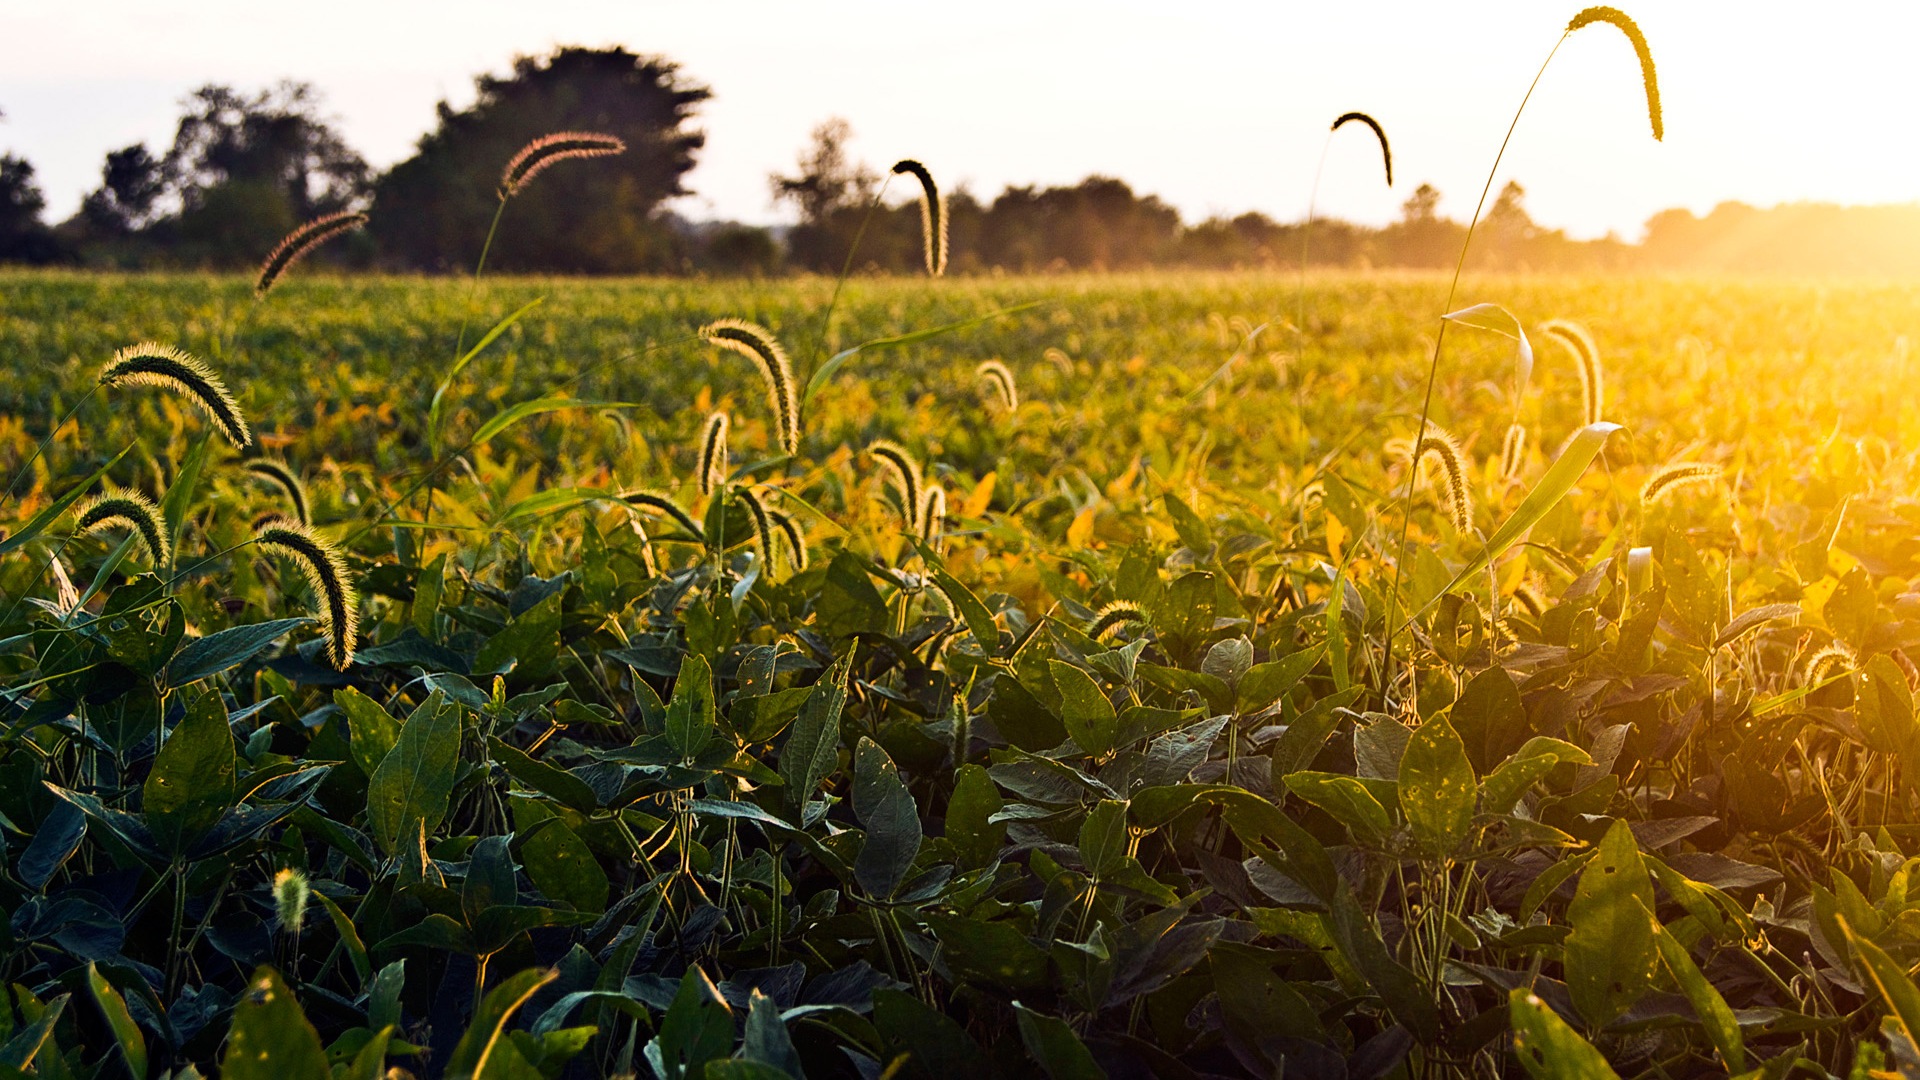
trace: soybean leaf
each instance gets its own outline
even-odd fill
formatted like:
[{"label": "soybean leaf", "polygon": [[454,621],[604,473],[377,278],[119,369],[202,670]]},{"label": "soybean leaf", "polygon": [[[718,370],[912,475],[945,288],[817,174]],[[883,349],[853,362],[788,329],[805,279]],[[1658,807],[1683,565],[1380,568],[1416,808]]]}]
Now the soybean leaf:
[{"label": "soybean leaf", "polygon": [[849,648],[816,684],[790,729],[780,756],[779,770],[788,804],[797,810],[805,804],[837,761],[840,742],[840,720],[847,694],[847,682],[854,652]]},{"label": "soybean leaf", "polygon": [[274,620],[231,628],[189,641],[173,656],[166,669],[167,683],[175,687],[184,686],[250,660],[276,640],[312,621],[307,617]]},{"label": "soybean leaf", "polygon": [[1028,1054],[1052,1080],[1106,1080],[1107,1074],[1098,1065],[1085,1045],[1065,1021],[1034,1012],[1015,1000],[1013,1005],[1021,1038]]},{"label": "soybean leaf", "polygon": [[279,974],[270,967],[258,967],[234,1011],[226,1052],[221,1062],[222,1080],[330,1080],[330,1067],[319,1036]]},{"label": "soybean leaf", "polygon": [[86,969],[86,980],[91,994],[104,1015],[129,1072],[136,1078],[143,1078],[147,1075],[148,1055],[144,1037],[129,1011],[126,1001],[98,969],[97,965],[90,962]]},{"label": "soybean leaf", "polygon": [[1117,728],[1117,715],[1111,703],[1092,677],[1078,667],[1059,660],[1049,660],[1048,665],[1054,685],[1061,697],[1060,718],[1069,735],[1084,753],[1098,757],[1112,750]]},{"label": "soybean leaf", "polygon": [[1565,972],[1569,993],[1579,1014],[1593,1027],[1600,1028],[1623,1014],[1650,987],[1656,953],[1652,930],[1643,911],[1654,908],[1654,892],[1631,829],[1625,821],[1615,819],[1581,876],[1567,916],[1572,929],[1565,942]]},{"label": "soybean leaf", "polygon": [[398,852],[403,840],[434,831],[446,815],[457,768],[461,734],[461,709],[447,702],[443,693],[436,691],[410,714],[392,751],[385,755],[368,784],[368,824],[376,841],[387,855]]},{"label": "soybean leaf", "polygon": [[190,701],[183,718],[161,746],[143,788],[143,809],[149,829],[167,855],[177,858],[235,804],[236,755],[227,711],[218,692],[204,692]]},{"label": "soybean leaf", "polygon": [[506,1026],[516,1012],[536,993],[559,976],[557,971],[534,968],[519,972],[486,993],[449,1060],[444,1074],[450,1077],[470,1077],[476,1080],[503,1080],[538,1077],[539,1073],[521,1054],[507,1034]]},{"label": "soybean leaf", "polygon": [[1461,850],[1471,830],[1478,792],[1465,746],[1444,715],[1428,719],[1412,731],[1399,766],[1400,807],[1417,844],[1431,857],[1448,858]]},{"label": "soybean leaf", "polygon": [[1526,987],[1511,990],[1509,997],[1509,1016],[1514,1035],[1514,1052],[1530,1075],[1538,1080],[1620,1080],[1601,1053],[1555,1013],[1547,1003]]},{"label": "soybean leaf", "polygon": [[882,899],[891,898],[911,867],[921,845],[922,832],[917,805],[889,755],[876,743],[862,736],[855,750],[853,789],[854,813],[867,835],[853,866],[856,880],[869,895]]}]

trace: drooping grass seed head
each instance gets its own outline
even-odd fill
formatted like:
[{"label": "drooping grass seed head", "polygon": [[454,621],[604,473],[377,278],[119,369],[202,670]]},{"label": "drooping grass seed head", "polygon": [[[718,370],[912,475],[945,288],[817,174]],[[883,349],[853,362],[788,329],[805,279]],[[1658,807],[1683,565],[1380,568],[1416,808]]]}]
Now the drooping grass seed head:
[{"label": "drooping grass seed head", "polygon": [[924,485],[919,464],[904,448],[888,440],[878,440],[870,445],[867,452],[887,472],[889,480],[899,499],[903,521],[908,531],[918,533],[924,497]]},{"label": "drooping grass seed head", "polygon": [[767,384],[770,406],[775,416],[782,451],[790,456],[798,453],[801,427],[798,391],[790,361],[776,339],[763,327],[738,319],[722,319],[702,327],[698,335],[713,346],[735,352],[753,361]]},{"label": "drooping grass seed head", "polygon": [[928,486],[922,504],[920,530],[921,538],[938,552],[943,549],[947,501],[944,488],[936,483]]},{"label": "drooping grass seed head", "polygon": [[1595,23],[1605,23],[1619,29],[1630,41],[1640,64],[1650,124],[1653,136],[1657,141],[1663,141],[1664,131],[1663,116],[1656,69],[1646,38],[1635,22],[1621,10],[1610,6],[1591,6],[1577,13],[1566,28],[1569,34]]},{"label": "drooping grass seed head", "polygon": [[1330,130],[1336,132],[1344,125],[1350,122],[1360,122],[1369,128],[1377,139],[1382,154],[1387,186],[1392,187],[1393,181],[1392,157],[1389,142],[1383,128],[1374,118],[1363,112],[1354,111],[1342,114],[1333,124]]},{"label": "drooping grass seed head", "polygon": [[766,507],[759,497],[743,485],[733,492],[734,497],[747,511],[753,534],[753,542],[764,564],[770,562],[774,554],[773,527]]},{"label": "drooping grass seed head", "polygon": [[1070,355],[1058,347],[1049,347],[1043,351],[1042,358],[1066,376],[1070,377],[1075,374],[1074,364]]},{"label": "drooping grass seed head", "polygon": [[171,557],[170,536],[164,516],[159,506],[142,493],[131,490],[115,490],[93,497],[75,509],[76,525],[83,533],[96,533],[115,528],[127,528],[139,537],[151,565],[157,567],[169,565]]},{"label": "drooping grass seed head", "polygon": [[297,869],[283,868],[277,872],[272,882],[276,922],[282,931],[297,935],[301,928],[310,898],[311,889],[306,875]]},{"label": "drooping grass seed head", "polygon": [[1436,425],[1428,424],[1426,433],[1412,456],[1416,468],[1430,464],[1438,470],[1443,504],[1450,520],[1457,532],[1468,533],[1472,531],[1472,508],[1468,477],[1468,465],[1465,453],[1454,438]]},{"label": "drooping grass seed head", "polygon": [[784,540],[791,568],[796,572],[804,571],[809,566],[809,555],[804,536],[799,525],[791,515],[774,508],[768,508],[767,513],[772,524]]},{"label": "drooping grass seed head", "polygon": [[667,494],[658,491],[640,490],[622,494],[620,498],[627,504],[638,509],[651,510],[669,517],[695,540],[705,543],[704,532],[696,521]]},{"label": "drooping grass seed head", "polygon": [[1514,588],[1513,599],[1534,618],[1539,618],[1547,608],[1547,601],[1538,588],[1531,582],[1523,581]]},{"label": "drooping grass seed head", "polygon": [[357,631],[357,597],[349,583],[348,567],[341,553],[332,543],[321,538],[302,525],[289,519],[267,522],[255,531],[255,541],[264,550],[287,557],[299,568],[323,606],[323,622],[328,635],[328,653],[330,661],[337,670],[344,671],[351,666]]},{"label": "drooping grass seed head", "polygon": [[998,399],[1008,414],[1014,414],[1018,408],[1018,398],[1017,387],[1011,370],[999,359],[990,359],[979,364],[976,368],[976,375]]},{"label": "drooping grass seed head", "polygon": [[728,416],[724,411],[715,411],[708,416],[703,427],[698,476],[700,494],[711,495],[713,491],[725,484],[728,467],[728,452],[727,441],[730,424]]},{"label": "drooping grass seed head", "polygon": [[1149,624],[1150,620],[1142,607],[1130,601],[1115,600],[1102,607],[1088,623],[1085,632],[1088,637],[1098,641],[1110,633],[1124,626]]},{"label": "drooping grass seed head", "polygon": [[946,203],[929,171],[918,160],[907,159],[896,162],[891,171],[895,174],[911,174],[921,186],[921,204],[925,263],[930,275],[937,277],[943,275],[948,263],[948,212]]},{"label": "drooping grass seed head", "polygon": [[1526,445],[1526,428],[1517,422],[1510,425],[1503,439],[1501,463],[1501,480],[1510,483],[1517,480],[1524,465]]},{"label": "drooping grass seed head", "polygon": [[301,525],[311,525],[308,494],[299,476],[283,461],[265,458],[249,460],[244,467],[248,472],[280,488],[288,500],[292,513],[291,518]]},{"label": "drooping grass seed head", "polygon": [[591,132],[565,131],[546,135],[529,142],[507,163],[499,185],[499,194],[503,200],[515,195],[535,176],[558,162],[570,159],[599,157],[619,154],[625,151],[626,145],[622,139],[609,134]]},{"label": "drooping grass seed head", "polygon": [[265,259],[257,276],[255,291],[257,298],[266,296],[286,271],[312,251],[334,238],[364,226],[368,219],[366,213],[347,211],[327,215],[310,221],[298,227],[281,240]]},{"label": "drooping grass seed head", "polygon": [[1800,682],[1804,686],[1815,686],[1837,671],[1849,671],[1857,667],[1857,658],[1851,649],[1840,643],[1834,642],[1813,653],[1802,666]]},{"label": "drooping grass seed head", "polygon": [[180,394],[194,403],[236,449],[246,449],[254,440],[245,419],[222,380],[200,361],[181,350],[149,341],[120,349],[99,373],[98,382],[104,388],[127,386],[152,386]]},{"label": "drooping grass seed head", "polygon": [[1604,400],[1604,377],[1597,346],[1589,332],[1582,325],[1566,320],[1555,319],[1543,324],[1539,328],[1542,333],[1568,350],[1575,359],[1582,391],[1583,425],[1590,425],[1603,420]]},{"label": "drooping grass seed head", "polygon": [[1651,506],[1663,502],[1676,491],[1689,486],[1719,483],[1723,476],[1722,466],[1710,463],[1674,463],[1662,467],[1649,476],[1641,489],[1640,500],[1643,506]]}]

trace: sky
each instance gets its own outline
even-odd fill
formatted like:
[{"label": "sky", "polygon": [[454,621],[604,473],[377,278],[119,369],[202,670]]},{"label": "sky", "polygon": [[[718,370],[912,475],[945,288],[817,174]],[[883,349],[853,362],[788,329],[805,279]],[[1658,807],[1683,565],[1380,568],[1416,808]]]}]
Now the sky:
[{"label": "sky", "polygon": [[[1189,221],[1256,210],[1285,221],[1304,216],[1324,150],[1316,213],[1379,225],[1393,219],[1416,184],[1429,181],[1443,193],[1442,213],[1468,217],[1521,97],[1578,4],[1522,0],[1288,2],[979,0],[945,4],[747,0],[338,0],[322,7],[237,0],[89,0],[86,4],[0,0],[0,149],[32,161],[55,221],[73,212],[109,150],[143,140],[160,151],[169,143],[182,95],[207,81],[254,89],[285,77],[313,82],[346,139],[379,168],[408,157],[441,102],[471,103],[474,76],[562,44],[615,45],[668,57],[715,94],[698,118],[709,139],[676,209],[688,216],[776,224],[792,214],[769,200],[767,174],[790,168],[816,123],[838,115],[854,126],[854,153],[879,167],[916,156],[943,181],[989,198],[1008,184],[1070,184],[1093,172],[1116,176],[1175,205]],[[1920,201],[1920,145],[1907,122],[1920,98],[1920,69],[1907,55],[1920,35],[1920,5],[1835,0],[1821,6],[1725,0],[1620,0],[1649,37],[1665,99],[1666,141],[1651,139],[1633,51],[1624,37],[1604,25],[1580,31],[1561,48],[1520,120],[1495,182],[1521,181],[1534,220],[1580,235],[1638,238],[1645,218],[1670,206],[1705,212],[1721,201],[1883,203]],[[1377,148],[1357,124],[1327,140],[1329,122],[1350,109],[1379,118],[1394,145],[1396,187],[1383,186]]]}]

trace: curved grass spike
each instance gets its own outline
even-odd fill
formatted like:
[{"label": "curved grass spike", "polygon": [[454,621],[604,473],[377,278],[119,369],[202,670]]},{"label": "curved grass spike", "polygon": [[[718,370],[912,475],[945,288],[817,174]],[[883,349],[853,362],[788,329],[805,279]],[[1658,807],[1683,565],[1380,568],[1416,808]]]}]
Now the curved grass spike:
[{"label": "curved grass spike", "polygon": [[620,498],[630,506],[657,511],[671,518],[689,534],[701,542],[705,542],[704,532],[691,516],[667,495],[661,492],[642,490],[622,494]]},{"label": "curved grass spike", "polygon": [[152,386],[180,394],[195,403],[229,442],[239,450],[252,445],[253,437],[244,417],[222,380],[200,361],[180,349],[151,342],[143,342],[119,350],[100,372],[98,382],[101,387]]},{"label": "curved grass spike", "polygon": [[764,563],[770,563],[774,554],[773,529],[766,506],[750,489],[743,486],[733,492],[734,498],[746,507],[753,532],[753,541]]},{"label": "curved grass spike", "polygon": [[1677,489],[1690,485],[1709,484],[1719,481],[1723,475],[1722,466],[1710,463],[1674,463],[1662,467],[1649,476],[1641,490],[1640,499],[1643,506],[1654,505],[1662,502]]},{"label": "curved grass spike", "polygon": [[908,530],[917,534],[920,530],[920,520],[923,509],[924,487],[921,470],[914,458],[902,446],[888,440],[878,440],[868,446],[867,452],[886,469],[899,496],[904,522]]},{"label": "curved grass spike", "polygon": [[1114,630],[1127,625],[1145,625],[1151,621],[1142,607],[1130,601],[1116,600],[1102,607],[1088,623],[1085,630],[1087,636],[1097,641]]},{"label": "curved grass spike", "polygon": [[1566,320],[1554,319],[1539,326],[1540,332],[1559,343],[1573,354],[1579,374],[1582,392],[1583,412],[1583,425],[1601,421],[1604,407],[1604,377],[1597,346],[1590,334],[1582,325]]},{"label": "curved grass spike", "polygon": [[945,489],[937,484],[932,484],[926,491],[921,508],[920,537],[938,552],[944,547],[944,534],[947,505]]},{"label": "curved grass spike", "polygon": [[247,462],[245,466],[247,471],[279,487],[286,496],[293,510],[292,519],[304,526],[310,526],[311,522],[308,495],[300,478],[286,463],[275,459],[259,458]]},{"label": "curved grass spike", "polygon": [[[1452,312],[1471,242],[1505,152],[1532,95],[1561,46],[1573,32],[1600,20],[1620,28],[1633,42],[1642,62],[1642,73],[1655,140],[1662,140],[1664,130],[1653,63],[1644,38],[1633,21],[1617,9],[1602,6],[1585,8],[1571,20],[1542,63],[1517,108],[1492,163],[1456,259],[1456,263],[1442,312]],[[1393,646],[1399,623],[1398,608],[1411,515],[1403,514],[1392,583],[1387,598],[1387,627],[1382,647],[1381,697],[1383,706],[1393,704],[1387,700],[1388,688],[1395,685]],[[1419,433],[1422,437],[1428,429],[1432,403],[1448,322],[1444,316],[1434,338],[1420,413]],[[1414,478],[1410,475],[1405,500],[1410,503]]]},{"label": "curved grass spike", "polygon": [[798,453],[800,434],[799,400],[795,377],[788,357],[775,338],[764,327],[742,320],[729,318],[716,321],[700,328],[697,335],[712,345],[735,352],[753,361],[767,383],[770,405],[775,415],[781,447],[784,453],[791,456]]},{"label": "curved grass spike", "polygon": [[1802,668],[1801,682],[1803,686],[1817,685],[1837,666],[1850,670],[1857,666],[1857,659],[1853,651],[1843,644],[1836,642],[1824,647],[1810,656]]},{"label": "curved grass spike", "polygon": [[164,516],[159,506],[142,493],[131,490],[115,490],[93,497],[74,509],[76,525],[82,532],[95,533],[118,527],[128,528],[139,536],[153,567],[167,566],[171,559],[170,539]]},{"label": "curved grass spike", "polygon": [[364,226],[369,219],[366,213],[346,211],[327,215],[312,220],[298,227],[281,240],[265,259],[258,274],[255,289],[256,298],[266,296],[285,272],[314,249],[334,238]]},{"label": "curved grass spike", "polygon": [[910,174],[919,182],[921,189],[921,204],[923,231],[923,246],[926,266],[930,275],[936,277],[943,275],[948,263],[948,216],[946,203],[929,171],[917,160],[905,159],[896,163],[890,171],[895,175]]},{"label": "curved grass spike", "polygon": [[1010,414],[1016,413],[1018,406],[1018,394],[1013,374],[1003,362],[997,359],[990,359],[979,364],[976,368],[976,376],[983,380],[996,393],[1005,409]]},{"label": "curved grass spike", "polygon": [[541,136],[525,145],[506,165],[499,186],[499,195],[503,201],[518,193],[533,177],[560,161],[579,158],[589,158],[620,154],[626,150],[626,142],[610,134],[592,132],[564,131]]},{"label": "curved grass spike", "polygon": [[1517,480],[1524,463],[1526,444],[1526,428],[1517,422],[1510,425],[1503,439],[1501,462],[1501,478],[1503,482],[1512,482]]},{"label": "curved grass spike", "polygon": [[804,537],[798,524],[792,516],[776,508],[767,508],[767,514],[772,524],[784,538],[788,552],[790,565],[795,572],[805,571],[809,564],[809,556]]},{"label": "curved grass spike", "polygon": [[1577,13],[1569,23],[1566,33],[1570,34],[1595,23],[1605,23],[1619,29],[1630,41],[1640,64],[1652,135],[1658,141],[1663,141],[1664,129],[1663,115],[1655,65],[1646,38],[1634,21],[1622,11],[1610,6],[1591,6]]},{"label": "curved grass spike", "polygon": [[1350,122],[1360,122],[1370,129],[1376,138],[1381,150],[1387,186],[1391,188],[1393,184],[1392,156],[1388,139],[1381,125],[1367,113],[1356,111],[1343,114],[1334,121],[1329,133],[1336,132],[1344,125]]},{"label": "curved grass spike", "polygon": [[286,556],[298,565],[324,607],[323,621],[328,634],[328,652],[331,663],[338,670],[344,671],[351,666],[357,630],[357,598],[348,582],[348,568],[339,550],[331,543],[317,536],[304,526],[285,518],[265,523],[255,531],[255,542],[264,550]]},{"label": "curved grass spike", "polygon": [[1472,513],[1470,492],[1467,481],[1468,470],[1465,454],[1452,436],[1437,426],[1429,424],[1426,435],[1421,441],[1414,456],[1416,467],[1430,458],[1438,462],[1442,480],[1441,489],[1444,505],[1450,520],[1457,531],[1464,534],[1472,531]]},{"label": "curved grass spike", "polygon": [[715,489],[725,484],[728,462],[727,439],[731,422],[724,411],[715,411],[709,415],[704,423],[698,471],[699,492],[703,495],[711,495]]}]

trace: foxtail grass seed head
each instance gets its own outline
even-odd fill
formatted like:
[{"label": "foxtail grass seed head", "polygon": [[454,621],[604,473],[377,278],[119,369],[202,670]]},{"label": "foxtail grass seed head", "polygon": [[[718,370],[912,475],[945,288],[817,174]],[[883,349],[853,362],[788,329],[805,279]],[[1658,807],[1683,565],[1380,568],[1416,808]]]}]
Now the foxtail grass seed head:
[{"label": "foxtail grass seed head", "polygon": [[297,474],[284,462],[266,458],[248,461],[245,467],[248,472],[280,488],[288,500],[292,511],[291,518],[304,526],[311,525],[311,520],[308,495],[303,483]]},{"label": "foxtail grass seed head", "polygon": [[668,495],[659,491],[641,490],[623,494],[619,497],[629,505],[641,509],[651,510],[669,517],[692,537],[704,543],[704,534],[702,529],[686,511]]},{"label": "foxtail grass seed head", "polygon": [[1070,377],[1075,374],[1074,364],[1070,355],[1058,347],[1049,347],[1043,351],[1042,358],[1057,369],[1064,375]]},{"label": "foxtail grass seed head", "polygon": [[1392,187],[1393,181],[1392,157],[1389,142],[1383,128],[1374,118],[1363,112],[1354,111],[1342,114],[1333,124],[1330,130],[1336,132],[1344,125],[1350,122],[1360,122],[1369,128],[1377,139],[1382,155],[1387,186]]},{"label": "foxtail grass seed head", "polygon": [[1538,588],[1531,583],[1523,581],[1514,588],[1513,599],[1532,617],[1539,618],[1546,609],[1546,600]]},{"label": "foxtail grass seed head", "polygon": [[1571,321],[1555,319],[1541,325],[1540,332],[1565,347],[1575,358],[1582,391],[1583,425],[1590,425],[1603,420],[1604,400],[1604,377],[1597,346],[1589,332],[1582,326]]},{"label": "foxtail grass seed head", "polygon": [[610,134],[574,131],[546,134],[526,144],[507,164],[499,185],[499,195],[504,200],[516,194],[536,175],[560,161],[579,158],[589,158],[620,154],[626,150],[624,140]]},{"label": "foxtail grass seed head", "polygon": [[945,489],[936,483],[927,488],[922,505],[920,529],[921,538],[937,551],[943,547],[947,504]]},{"label": "foxtail grass seed head", "polygon": [[1503,439],[1501,463],[1501,477],[1503,482],[1511,482],[1517,480],[1524,465],[1526,445],[1526,427],[1516,422],[1509,426]]},{"label": "foxtail grass seed head", "polygon": [[1115,600],[1102,607],[1088,623],[1085,632],[1088,637],[1098,641],[1122,626],[1143,625],[1150,621],[1145,611],[1138,604],[1123,600]]},{"label": "foxtail grass seed head", "polygon": [[798,454],[801,427],[798,391],[790,361],[776,339],[763,327],[738,319],[722,319],[702,327],[698,335],[712,345],[738,353],[755,363],[767,385],[770,405],[775,415],[782,452],[788,455]]},{"label": "foxtail grass seed head", "polygon": [[152,565],[156,567],[168,565],[171,558],[169,532],[161,509],[143,493],[130,490],[115,490],[91,498],[75,509],[76,525],[83,532],[96,533],[115,528],[126,528],[138,535]]},{"label": "foxtail grass seed head", "polygon": [[868,454],[886,470],[899,498],[904,522],[909,531],[918,533],[924,497],[924,486],[920,466],[904,448],[888,440],[879,440],[868,446]]},{"label": "foxtail grass seed head", "polygon": [[918,160],[907,159],[896,162],[891,171],[895,174],[911,174],[920,184],[925,263],[930,275],[937,277],[943,275],[948,263],[948,218],[947,205],[929,171]]},{"label": "foxtail grass seed head", "polygon": [[1828,645],[1812,654],[1802,668],[1801,682],[1803,686],[1817,685],[1837,670],[1853,670],[1857,665],[1855,654],[1845,645],[1836,642]]},{"label": "foxtail grass seed head", "polygon": [[734,492],[735,499],[747,509],[753,533],[753,540],[763,562],[770,563],[774,555],[773,528],[765,504],[749,489],[743,486]]},{"label": "foxtail grass seed head", "polygon": [[338,548],[289,518],[268,522],[255,531],[255,541],[264,550],[287,557],[299,567],[324,608],[324,624],[328,634],[328,652],[330,661],[337,670],[344,671],[351,666],[357,631],[357,597],[348,583],[348,567]]},{"label": "foxtail grass seed head", "polygon": [[1593,6],[1582,10],[1571,20],[1567,28],[1569,34],[1595,23],[1605,23],[1619,29],[1630,41],[1639,61],[1652,134],[1656,141],[1663,141],[1664,131],[1663,115],[1655,65],[1645,36],[1635,22],[1623,12],[1611,6]]},{"label": "foxtail grass seed head", "polygon": [[1000,360],[990,359],[979,364],[976,369],[976,374],[999,399],[1008,414],[1014,414],[1018,408],[1018,396],[1016,384],[1011,370]]},{"label": "foxtail grass seed head", "polygon": [[728,452],[727,441],[730,423],[728,416],[724,411],[715,411],[709,415],[704,423],[698,475],[700,494],[711,495],[713,491],[725,484],[728,467]]},{"label": "foxtail grass seed head", "polygon": [[1643,485],[1640,495],[1640,502],[1647,507],[1664,501],[1677,490],[1688,486],[1718,483],[1723,478],[1722,466],[1710,463],[1675,463],[1664,466],[1653,473]]},{"label": "foxtail grass seed head", "polygon": [[297,935],[301,928],[310,898],[310,886],[306,875],[297,869],[283,868],[276,873],[272,882],[276,921],[282,931]]},{"label": "foxtail grass seed head", "polygon": [[1413,456],[1415,466],[1419,467],[1431,459],[1439,470],[1444,507],[1452,524],[1458,532],[1467,533],[1472,530],[1472,512],[1466,456],[1455,439],[1437,426],[1429,424],[1426,436],[1422,439]]},{"label": "foxtail grass seed head", "polygon": [[98,382],[104,389],[125,386],[153,386],[185,396],[199,407],[234,447],[245,450],[254,440],[245,419],[222,380],[200,361],[181,350],[149,341],[120,349],[100,372]]},{"label": "foxtail grass seed head", "polygon": [[326,215],[301,225],[280,241],[263,262],[257,277],[255,290],[257,298],[266,296],[286,271],[312,251],[331,239],[364,226],[369,217],[365,213],[348,211]]},{"label": "foxtail grass seed head", "polygon": [[791,568],[796,572],[807,570],[809,563],[809,556],[804,536],[798,524],[792,516],[777,509],[769,508],[767,512],[769,520],[783,538],[788,555]]}]

